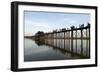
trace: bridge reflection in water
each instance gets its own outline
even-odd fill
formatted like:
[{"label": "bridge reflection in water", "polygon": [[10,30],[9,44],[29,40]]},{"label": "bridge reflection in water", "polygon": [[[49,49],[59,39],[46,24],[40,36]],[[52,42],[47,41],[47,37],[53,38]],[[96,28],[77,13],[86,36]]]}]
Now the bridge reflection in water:
[{"label": "bridge reflection in water", "polygon": [[40,46],[45,45],[53,48],[53,49],[58,51],[62,53],[63,54],[71,53],[69,54],[74,55],[81,57],[79,58],[89,58],[90,56],[90,52],[89,43],[89,39],[81,39],[83,40],[79,39],[73,39],[75,40],[67,39],[45,39],[43,43],[43,39],[42,41],[37,40],[39,41],[34,40],[36,41],[34,42]]},{"label": "bridge reflection in water", "polygon": [[[54,50],[52,51],[49,52],[51,53],[46,53],[46,54],[44,53],[46,52],[41,53],[41,56],[42,56],[42,57],[40,57],[40,55],[38,59],[38,57],[34,59],[34,53],[32,56],[31,54],[31,57],[32,59],[29,59],[30,56],[25,55],[26,57],[25,56],[25,61],[30,61],[34,60],[33,61],[37,60],[35,61],[50,60],[55,60],[70,59],[85,59],[90,58],[90,24],[89,24],[85,27],[76,28],[72,27],[72,28],[68,30],[64,30],[64,29],[61,31],[57,31],[46,33],[42,35],[38,35],[34,37],[28,38],[34,41],[38,46],[39,47],[44,46],[52,47],[53,49]],[[54,54],[54,52],[53,51],[60,51],[59,52],[61,53]],[[52,57],[49,56],[52,54]],[[64,56],[61,56],[62,53]],[[38,56],[38,54],[36,55],[35,56]],[[42,55],[44,54],[45,54],[45,55],[43,56]],[[42,49],[44,47],[40,48]],[[35,48],[34,50],[36,50]],[[49,48],[48,52],[49,50],[50,50]],[[27,52],[26,50],[25,52]],[[69,55],[71,56],[68,56]]]}]

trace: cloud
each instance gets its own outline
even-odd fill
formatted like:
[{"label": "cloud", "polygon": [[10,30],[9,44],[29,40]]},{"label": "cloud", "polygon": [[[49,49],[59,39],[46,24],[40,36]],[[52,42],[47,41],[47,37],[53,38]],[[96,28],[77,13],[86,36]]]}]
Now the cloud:
[{"label": "cloud", "polygon": [[48,32],[52,30],[53,29],[48,23],[42,22],[35,22],[30,20],[26,20],[25,23],[25,34],[28,35],[28,33],[32,33],[33,35],[38,31]]}]

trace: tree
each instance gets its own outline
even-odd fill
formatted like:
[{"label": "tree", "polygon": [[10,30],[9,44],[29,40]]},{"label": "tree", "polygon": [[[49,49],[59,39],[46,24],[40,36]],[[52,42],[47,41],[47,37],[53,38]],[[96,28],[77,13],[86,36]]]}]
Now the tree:
[{"label": "tree", "polygon": [[44,32],[43,31],[39,31],[34,35],[36,36],[40,36],[44,35]]},{"label": "tree", "polygon": [[66,31],[66,28],[63,28],[60,30],[65,31]]},{"label": "tree", "polygon": [[71,29],[74,29],[75,27],[76,26],[71,26]]}]

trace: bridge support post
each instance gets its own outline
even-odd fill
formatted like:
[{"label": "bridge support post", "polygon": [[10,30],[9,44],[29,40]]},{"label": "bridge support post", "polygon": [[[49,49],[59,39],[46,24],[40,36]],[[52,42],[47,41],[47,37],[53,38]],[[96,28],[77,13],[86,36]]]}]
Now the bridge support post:
[{"label": "bridge support post", "polygon": [[83,29],[81,29],[81,55],[83,52]]},{"label": "bridge support post", "polygon": [[71,35],[71,50],[73,53],[73,30],[72,28]]}]

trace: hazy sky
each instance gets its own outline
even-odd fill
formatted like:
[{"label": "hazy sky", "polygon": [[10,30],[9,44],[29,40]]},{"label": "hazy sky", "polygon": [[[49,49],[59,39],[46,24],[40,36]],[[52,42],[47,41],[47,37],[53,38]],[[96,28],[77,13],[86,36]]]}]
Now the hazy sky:
[{"label": "hazy sky", "polygon": [[84,24],[86,26],[89,21],[90,24],[90,14],[86,14],[74,13],[62,13],[58,12],[60,13],[54,12],[36,12],[28,11],[24,11],[24,17],[25,31],[25,36],[29,36],[34,35],[37,31],[41,31],[48,32],[53,30],[56,29],[67,28],[71,28],[69,27],[73,25],[77,27],[81,24]]}]

